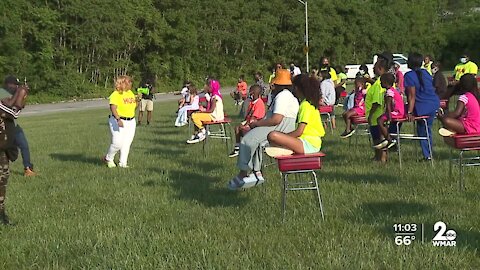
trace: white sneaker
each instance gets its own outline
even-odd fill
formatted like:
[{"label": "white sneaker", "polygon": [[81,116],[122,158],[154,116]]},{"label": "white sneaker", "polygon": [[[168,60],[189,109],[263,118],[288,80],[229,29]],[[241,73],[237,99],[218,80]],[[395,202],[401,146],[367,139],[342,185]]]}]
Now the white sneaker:
[{"label": "white sneaker", "polygon": [[119,163],[119,167],[122,168],[129,168],[129,166],[128,165],[120,164]]},{"label": "white sneaker", "polygon": [[445,128],[440,128],[439,130],[439,134],[444,137],[450,137],[456,134],[456,133],[449,130]]},{"label": "white sneaker", "polygon": [[241,188],[245,189],[250,188],[257,186],[262,185],[265,181],[261,172],[253,172],[242,180],[245,182]]},{"label": "white sneaker", "polygon": [[205,140],[206,136],[204,133],[199,133],[198,136],[199,142]]},{"label": "white sneaker", "polygon": [[271,157],[276,157],[281,156],[292,155],[293,153],[293,151],[292,150],[281,147],[266,147],[265,150],[266,154]]}]

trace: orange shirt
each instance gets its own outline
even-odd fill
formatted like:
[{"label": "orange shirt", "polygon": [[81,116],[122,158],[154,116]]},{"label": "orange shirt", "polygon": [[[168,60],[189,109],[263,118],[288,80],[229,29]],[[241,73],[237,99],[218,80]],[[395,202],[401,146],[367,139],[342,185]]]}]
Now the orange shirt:
[{"label": "orange shirt", "polygon": [[237,90],[242,96],[246,96],[247,94],[247,89],[248,87],[246,82],[244,81],[237,83]]},{"label": "orange shirt", "polygon": [[255,120],[259,120],[265,118],[265,112],[266,114],[264,101],[260,98],[250,102],[247,110],[247,114],[245,118],[246,122],[249,123]]}]

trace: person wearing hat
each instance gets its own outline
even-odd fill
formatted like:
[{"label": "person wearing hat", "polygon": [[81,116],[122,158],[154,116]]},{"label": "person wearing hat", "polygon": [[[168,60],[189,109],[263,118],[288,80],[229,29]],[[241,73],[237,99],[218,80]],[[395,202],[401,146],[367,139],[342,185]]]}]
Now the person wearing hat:
[{"label": "person wearing hat", "polygon": [[[256,179],[259,183],[263,183],[264,179],[261,172],[261,168],[263,153],[263,147],[267,142],[267,136],[272,131],[279,131],[284,133],[288,133],[295,130],[295,124],[299,108],[299,103],[290,90],[292,85],[291,76],[289,70],[283,69],[276,70],[276,76],[273,82],[272,97],[272,101],[268,108],[266,118],[249,124],[251,130],[243,137],[240,143],[237,165],[240,171],[228,184],[229,190],[236,190],[243,187],[248,178]],[[249,174],[250,170],[253,173]]]},{"label": "person wearing hat", "polygon": [[[10,173],[9,170],[10,161],[15,161],[18,156],[18,149],[14,143],[16,130],[15,123],[12,116],[7,115],[4,117],[0,117],[0,224],[9,225],[10,222],[5,210],[6,189]],[[12,76],[8,76],[4,82],[5,86],[11,86],[12,83],[17,87],[19,83],[17,79]],[[0,99],[11,97],[12,93],[8,90],[0,87]]]},{"label": "person wearing hat", "polygon": [[[29,146],[27,139],[23,130],[15,121],[15,136],[14,143],[20,150],[23,162],[24,170],[24,176],[30,177],[32,176],[36,176],[36,173],[33,168],[34,167],[31,161]],[[6,98],[10,97],[14,95],[17,89],[20,84],[20,82],[17,77],[13,76],[14,75],[10,75],[5,78],[3,88],[0,88],[0,99]]]}]

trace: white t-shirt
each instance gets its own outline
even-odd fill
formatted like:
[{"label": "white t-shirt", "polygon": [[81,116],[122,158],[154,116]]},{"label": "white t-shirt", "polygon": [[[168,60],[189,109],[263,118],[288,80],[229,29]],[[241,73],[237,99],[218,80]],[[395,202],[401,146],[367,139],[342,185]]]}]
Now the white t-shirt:
[{"label": "white t-shirt", "polygon": [[330,79],[326,79],[321,82],[320,87],[323,101],[328,105],[334,105],[336,100],[335,86],[334,85],[333,81]]},{"label": "white t-shirt", "polygon": [[294,118],[296,119],[299,109],[299,104],[297,98],[288,90],[284,90],[282,91],[276,95],[273,101],[273,113],[276,114],[280,114],[288,118]]},{"label": "white t-shirt", "polygon": [[212,113],[211,112],[212,119],[216,121],[220,121],[224,119],[223,101],[221,100],[223,99],[218,96],[213,96],[211,102],[215,102],[215,107]]},{"label": "white t-shirt", "polygon": [[293,70],[293,76],[296,76],[301,74],[301,71],[299,67],[295,66]]}]

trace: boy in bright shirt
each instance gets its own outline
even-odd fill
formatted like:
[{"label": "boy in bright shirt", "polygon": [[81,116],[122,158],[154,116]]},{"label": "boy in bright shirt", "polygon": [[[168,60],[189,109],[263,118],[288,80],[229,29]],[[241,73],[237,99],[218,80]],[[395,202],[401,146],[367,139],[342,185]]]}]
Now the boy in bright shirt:
[{"label": "boy in bright shirt", "polygon": [[261,95],[262,91],[263,91],[261,86],[254,84],[250,89],[250,93],[251,101],[249,104],[245,118],[241,125],[235,127],[235,133],[236,143],[233,150],[229,155],[229,157],[235,157],[239,155],[241,138],[250,130],[249,124],[264,118],[266,113],[264,101],[262,100]]},{"label": "boy in bright shirt", "polygon": [[270,132],[268,136],[268,140],[271,146],[266,148],[267,154],[274,157],[293,153],[300,154],[307,154],[319,152],[322,144],[322,138],[325,134],[318,107],[320,99],[319,84],[318,80],[305,74],[302,74],[295,77],[293,82],[295,95],[301,102],[297,119],[297,128],[293,131],[289,133],[285,133],[277,131]]},{"label": "boy in bright shirt", "polygon": [[[382,75],[386,73],[389,68],[388,65],[388,60],[379,57],[377,61],[374,65],[374,72],[377,76],[378,79],[371,86],[368,90],[365,99],[365,114],[367,118],[369,126],[371,136],[374,143],[376,144],[380,141],[381,137],[380,131],[378,125],[378,118],[383,114],[384,100],[384,94],[386,90],[382,88],[380,78]],[[374,160],[379,161],[386,161],[386,153],[381,150],[375,149],[375,153]]]},{"label": "boy in bright shirt", "polygon": [[247,89],[248,87],[246,82],[245,81],[244,75],[240,75],[237,85],[237,87],[235,91],[231,93],[232,98],[235,100],[235,104],[240,104],[246,99],[247,93]]},{"label": "boy in bright shirt", "polygon": [[393,74],[389,73],[384,73],[380,79],[382,88],[387,89],[385,96],[385,113],[378,118],[378,124],[379,128],[384,140],[374,146],[375,149],[384,149],[385,147],[390,148],[396,144],[396,140],[392,140],[386,124],[391,121],[405,118],[405,105],[403,101],[403,97],[399,90],[394,88],[395,78]]},{"label": "boy in bright shirt", "polygon": [[442,123],[444,127],[439,130],[440,135],[447,137],[456,133],[463,134],[473,134],[480,133],[480,93],[478,89],[477,82],[473,74],[466,74],[460,78],[459,88],[465,93],[459,97],[455,110],[446,114],[440,113],[439,115],[439,119]]}]

